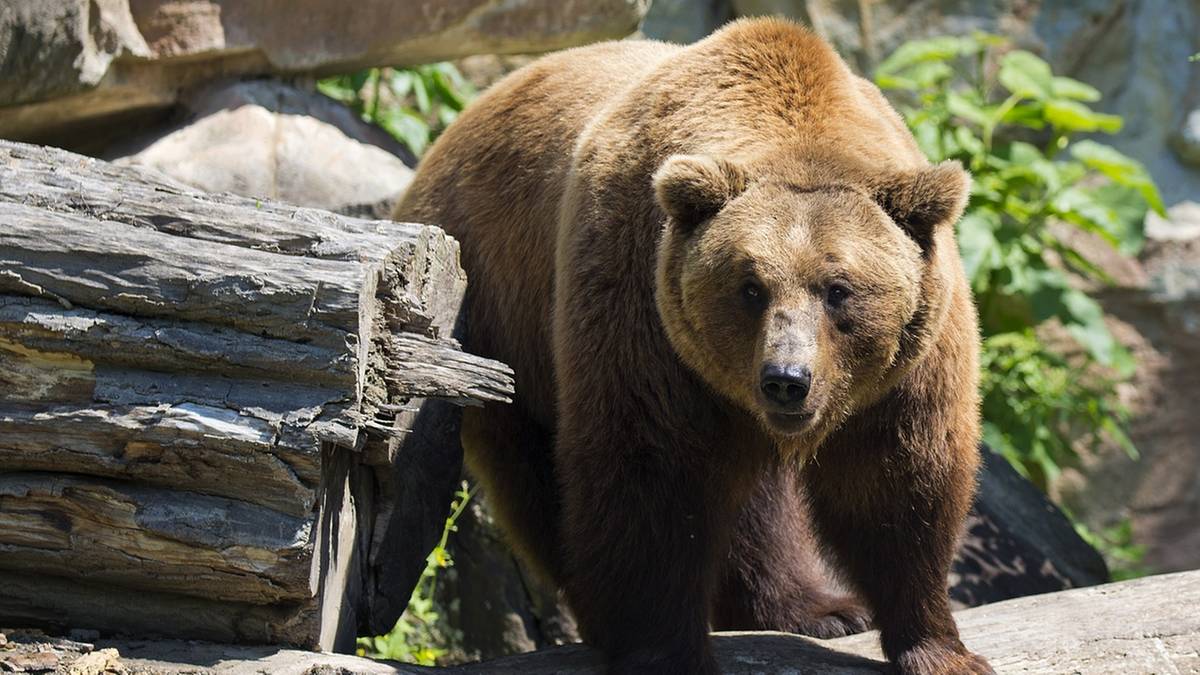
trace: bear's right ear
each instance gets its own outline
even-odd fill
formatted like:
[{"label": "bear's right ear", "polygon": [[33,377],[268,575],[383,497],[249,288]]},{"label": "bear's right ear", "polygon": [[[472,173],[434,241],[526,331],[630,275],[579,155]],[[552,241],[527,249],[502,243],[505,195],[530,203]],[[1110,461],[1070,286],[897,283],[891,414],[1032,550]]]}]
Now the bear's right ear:
[{"label": "bear's right ear", "polygon": [[726,203],[739,195],[746,189],[747,179],[745,172],[738,166],[728,160],[696,155],[675,155],[668,158],[653,175],[653,184],[659,205],[683,232],[689,233],[702,222],[715,215]]},{"label": "bear's right ear", "polygon": [[932,248],[937,228],[942,225],[955,223],[962,214],[969,198],[971,182],[971,177],[957,161],[944,161],[938,164],[911,171],[892,173],[876,178],[871,187],[874,197],[884,211],[927,252]]}]

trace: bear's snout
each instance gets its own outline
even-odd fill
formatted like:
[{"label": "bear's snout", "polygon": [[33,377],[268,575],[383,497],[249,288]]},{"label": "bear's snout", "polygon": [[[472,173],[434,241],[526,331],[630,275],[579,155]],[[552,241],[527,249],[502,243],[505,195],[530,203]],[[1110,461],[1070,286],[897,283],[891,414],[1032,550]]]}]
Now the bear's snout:
[{"label": "bear's snout", "polygon": [[811,386],[811,370],[806,366],[791,364],[765,364],[762,370],[760,388],[766,400],[781,411],[790,412],[800,407],[807,397]]}]

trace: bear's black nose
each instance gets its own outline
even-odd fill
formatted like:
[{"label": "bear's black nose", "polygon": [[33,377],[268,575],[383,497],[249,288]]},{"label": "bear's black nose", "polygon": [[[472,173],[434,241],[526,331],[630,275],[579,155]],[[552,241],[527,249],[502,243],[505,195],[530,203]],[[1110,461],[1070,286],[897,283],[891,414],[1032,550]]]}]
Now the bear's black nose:
[{"label": "bear's black nose", "polygon": [[761,389],[768,401],[785,408],[797,407],[807,396],[811,383],[811,371],[807,366],[768,364],[763,367],[761,378]]}]

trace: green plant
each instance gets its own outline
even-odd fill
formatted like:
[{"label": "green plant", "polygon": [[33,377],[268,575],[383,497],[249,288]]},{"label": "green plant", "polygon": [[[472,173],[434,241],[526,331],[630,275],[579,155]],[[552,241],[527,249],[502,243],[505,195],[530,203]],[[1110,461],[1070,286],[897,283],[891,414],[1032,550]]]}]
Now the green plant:
[{"label": "green plant", "polygon": [[[979,307],[983,344],[981,379],[985,441],[1045,490],[1064,466],[1077,460],[1079,448],[1113,441],[1134,458],[1138,453],[1124,430],[1129,412],[1116,399],[1115,384],[1133,373],[1133,359],[1106,328],[1102,307],[1081,288],[1112,283],[1106,272],[1071,242],[1080,231],[1097,237],[1122,254],[1136,254],[1143,242],[1142,223],[1148,208],[1163,214],[1163,205],[1156,186],[1142,165],[1112,148],[1078,135],[1119,131],[1124,120],[1088,107],[1100,98],[1099,91],[1083,82],[1055,75],[1047,63],[1030,52],[1011,49],[1004,39],[983,33],[965,37],[943,37],[906,43],[879,65],[874,78],[879,87],[892,92],[922,151],[933,161],[955,159],[971,170],[974,182],[968,208],[958,227],[959,248]],[[1124,531],[1082,532],[1105,553],[1118,575],[1132,569],[1141,553],[1129,543],[1128,522]],[[1077,348],[1062,340],[1046,340],[1047,329],[1054,324],[1066,330]]]},{"label": "green plant", "polygon": [[1112,526],[1095,532],[1080,524],[1075,525],[1077,533],[1092,546],[1105,554],[1113,581],[1120,581],[1147,575],[1151,572],[1142,562],[1145,551],[1145,547],[1133,543],[1132,527],[1129,518],[1125,518]]},{"label": "green plant", "polygon": [[[1163,212],[1161,197],[1144,167],[1114,149],[1089,139],[1075,140],[1080,133],[1119,131],[1123,119],[1090,109],[1101,93],[1085,83],[1054,75],[1046,62],[1025,50],[1010,50],[1003,39],[980,33],[969,37],[944,37],[906,43],[880,65],[874,77],[881,88],[898,92],[902,111],[922,150],[934,161],[957,159],[972,171],[974,181],[970,203],[959,225],[959,246],[976,297],[984,340],[983,385],[985,440],[1044,489],[1064,465],[1075,459],[1078,439],[1092,444],[1104,438],[1118,443],[1133,457],[1137,452],[1123,430],[1126,412],[1115,399],[1114,383],[1132,373],[1133,359],[1106,328],[1102,308],[1071,277],[1095,284],[1110,283],[1110,277],[1060,233],[1072,229],[1095,235],[1123,254],[1135,253],[1142,244],[1142,221],[1148,208]],[[1043,341],[1041,328],[1050,323],[1061,325],[1081,349],[1073,354]]]},{"label": "green plant", "polygon": [[464,481],[455,495],[439,541],[427,557],[427,563],[410,598],[408,606],[391,631],[385,635],[358,638],[358,655],[378,659],[387,659],[428,666],[436,665],[439,658],[445,655],[447,650],[441,647],[446,641],[435,601],[438,577],[441,571],[454,565],[447,547],[451,533],[457,531],[456,522],[465,510],[476,491]]},{"label": "green plant", "polygon": [[477,92],[452,64],[443,62],[406,68],[375,68],[319,80],[317,90],[352,107],[366,120],[382,127],[419,157],[442,130],[452,122]]}]

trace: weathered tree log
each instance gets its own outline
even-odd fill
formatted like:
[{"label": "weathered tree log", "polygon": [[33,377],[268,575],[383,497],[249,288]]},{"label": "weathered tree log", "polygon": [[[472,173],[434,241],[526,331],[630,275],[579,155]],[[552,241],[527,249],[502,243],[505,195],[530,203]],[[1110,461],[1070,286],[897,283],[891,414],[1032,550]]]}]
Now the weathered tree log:
[{"label": "weathered tree log", "polygon": [[0,141],[0,587],[0,624],[78,625],[228,641],[279,641],[307,647],[349,649],[358,630],[387,630],[398,616],[437,532],[459,469],[454,406],[507,399],[513,384],[506,366],[463,353],[452,337],[465,284],[454,241],[432,226],[355,219],[248,198],[200,193],[155,175],[54,150]]},{"label": "weathered tree log", "polygon": [[[955,613],[965,644],[988,659],[999,673],[1059,674],[1076,673],[1129,675],[1200,672],[1200,574],[1200,570],[1017,599]],[[0,651],[0,668],[8,658],[17,663],[39,656],[66,673],[86,653],[100,654],[92,659],[114,662],[139,675],[166,675],[180,672],[231,675],[303,675],[330,671],[349,675],[550,675],[601,675],[604,661],[599,653],[578,644],[468,665],[446,668],[428,668],[347,656],[268,648],[178,641],[102,640],[95,643],[11,634],[9,651]],[[888,672],[878,646],[878,633],[872,633],[826,641],[779,633],[717,633],[714,650],[725,674],[732,675],[780,675],[798,673],[849,675]]]}]

